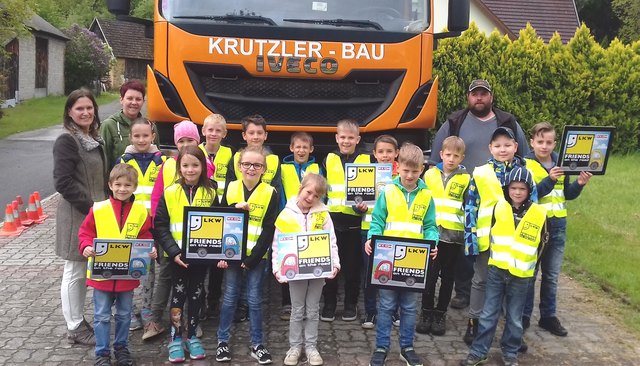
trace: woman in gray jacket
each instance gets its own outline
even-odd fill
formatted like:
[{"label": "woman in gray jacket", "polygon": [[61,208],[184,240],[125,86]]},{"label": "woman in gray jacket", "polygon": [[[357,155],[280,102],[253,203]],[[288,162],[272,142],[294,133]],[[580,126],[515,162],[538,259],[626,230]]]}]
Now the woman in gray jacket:
[{"label": "woman in gray jacket", "polygon": [[78,236],[78,229],[94,202],[104,200],[108,197],[106,188],[107,174],[102,140],[99,135],[98,106],[91,92],[85,89],[79,89],[70,93],[65,105],[63,120],[64,131],[56,140],[53,147],[54,169],[53,173],[55,188],[62,196],[57,209],[56,222],[56,254],[65,260],[64,269],[61,286],[61,296],[63,313],[68,329],[67,340],[71,343],[94,345],[95,341],[92,327],[83,317],[86,293],[86,270],[87,260],[79,253]]}]

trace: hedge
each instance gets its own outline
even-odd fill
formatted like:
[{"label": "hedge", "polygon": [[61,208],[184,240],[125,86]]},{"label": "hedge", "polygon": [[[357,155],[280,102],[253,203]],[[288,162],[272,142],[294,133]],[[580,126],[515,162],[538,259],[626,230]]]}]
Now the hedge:
[{"label": "hedge", "polygon": [[511,40],[495,31],[486,37],[473,22],[469,29],[459,37],[441,40],[434,54],[434,72],[439,78],[438,120],[441,125],[450,112],[466,107],[466,89],[471,81],[476,78],[487,79],[493,87],[495,105],[514,114],[526,132],[539,121],[550,121],[560,133],[566,125],[615,126],[614,151],[622,154],[640,150],[640,41],[626,45],[615,39],[606,49],[597,43],[586,26],[582,25],[567,44],[562,43],[560,36],[556,33],[548,43],[544,42],[530,25],[521,30],[516,40]]}]

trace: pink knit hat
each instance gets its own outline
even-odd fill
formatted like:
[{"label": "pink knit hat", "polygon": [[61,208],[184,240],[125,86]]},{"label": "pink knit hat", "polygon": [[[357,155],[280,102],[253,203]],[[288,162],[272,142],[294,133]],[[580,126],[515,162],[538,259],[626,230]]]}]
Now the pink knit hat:
[{"label": "pink knit hat", "polygon": [[200,143],[200,137],[197,126],[193,122],[188,120],[185,120],[175,125],[174,126],[174,142],[177,146],[178,141],[182,138],[187,137],[192,139]]}]

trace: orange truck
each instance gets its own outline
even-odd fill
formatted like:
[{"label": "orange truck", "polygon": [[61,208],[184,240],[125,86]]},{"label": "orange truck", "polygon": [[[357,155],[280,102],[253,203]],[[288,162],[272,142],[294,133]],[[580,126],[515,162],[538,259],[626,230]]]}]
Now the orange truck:
[{"label": "orange truck", "polygon": [[[153,32],[154,38],[154,65],[147,68],[148,118],[157,122],[162,144],[172,145],[172,125],[186,118],[200,124],[209,113],[221,113],[228,121],[228,142],[237,146],[240,141],[240,120],[247,115],[261,114],[269,125],[269,146],[288,146],[291,132],[309,131],[320,149],[335,146],[336,121],[347,118],[358,120],[364,143],[370,143],[380,134],[392,134],[402,141],[412,141],[425,149],[429,142],[427,130],[435,126],[437,101],[438,79],[432,72],[433,51],[438,39],[457,35],[469,26],[469,0],[448,0],[448,32],[437,34],[434,25],[434,4],[447,1],[424,0],[156,0],[154,6]],[[131,0],[107,0],[109,12],[127,19]]]}]

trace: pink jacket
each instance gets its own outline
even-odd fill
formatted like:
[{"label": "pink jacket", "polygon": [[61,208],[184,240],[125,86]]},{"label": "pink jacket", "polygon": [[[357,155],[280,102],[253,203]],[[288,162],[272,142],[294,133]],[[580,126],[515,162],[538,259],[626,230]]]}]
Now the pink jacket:
[{"label": "pink jacket", "polygon": [[[340,262],[333,222],[328,214],[328,207],[321,202],[311,208],[308,214],[303,214],[297,203],[297,197],[293,197],[288,200],[285,207],[282,212],[288,210],[293,211],[298,222],[304,229],[304,231],[309,231],[312,221],[307,219],[311,213],[326,211],[327,213],[327,219],[323,228],[330,233],[331,258],[333,263],[334,268],[340,269]],[[278,235],[283,233],[276,227],[272,244],[272,268],[274,268],[274,275],[276,275],[278,263]]]}]

